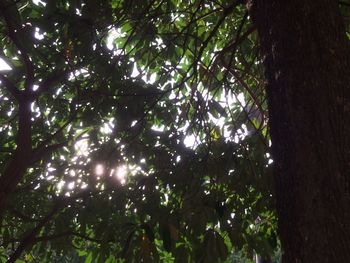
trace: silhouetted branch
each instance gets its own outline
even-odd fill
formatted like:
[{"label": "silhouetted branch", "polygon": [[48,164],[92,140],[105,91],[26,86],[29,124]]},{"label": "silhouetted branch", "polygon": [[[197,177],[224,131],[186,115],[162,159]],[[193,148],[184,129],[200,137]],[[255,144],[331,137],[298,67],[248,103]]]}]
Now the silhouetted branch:
[{"label": "silhouetted branch", "polygon": [[40,221],[37,225],[27,236],[22,239],[19,245],[12,255],[10,257],[8,261],[8,263],[12,263],[16,262],[16,261],[27,247],[31,246],[35,241],[35,237],[36,235],[42,228],[44,226],[50,221],[60,208],[60,204],[55,204],[53,208],[50,213],[41,220]]},{"label": "silhouetted branch", "polygon": [[34,65],[30,58],[26,49],[22,42],[18,37],[22,32],[23,34],[23,29],[20,21],[16,23],[13,17],[20,18],[20,15],[15,5],[10,5],[1,8],[1,15],[4,19],[6,23],[8,31],[7,35],[12,41],[20,53],[20,57],[21,57],[26,69],[26,75],[25,82],[24,86],[26,91],[30,92],[32,87],[34,83]]},{"label": "silhouetted branch", "polygon": [[64,77],[68,77],[69,73],[72,72],[72,69],[64,69],[66,70],[59,71],[50,76],[40,84],[38,89],[35,93],[35,99],[45,92],[47,92],[53,85],[59,81]]},{"label": "silhouetted branch", "polygon": [[19,100],[20,94],[20,92],[15,86],[6,76],[1,73],[0,74],[0,80],[5,87],[15,99]]}]

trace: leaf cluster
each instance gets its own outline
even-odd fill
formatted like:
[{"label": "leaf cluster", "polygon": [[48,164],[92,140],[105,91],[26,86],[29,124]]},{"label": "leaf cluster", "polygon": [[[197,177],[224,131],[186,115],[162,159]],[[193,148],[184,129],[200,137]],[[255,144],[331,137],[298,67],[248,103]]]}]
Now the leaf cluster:
[{"label": "leaf cluster", "polygon": [[252,259],[253,251],[265,256],[272,255],[277,247],[276,220],[273,208],[274,196],[272,189],[271,162],[268,153],[269,137],[262,71],[258,54],[256,34],[244,7],[234,1],[176,1],[141,0],[125,1],[59,0],[34,3],[30,1],[5,1],[1,6],[0,34],[1,57],[13,70],[1,72],[0,111],[0,170],[4,179],[7,169],[19,150],[19,136],[22,125],[20,119],[23,100],[30,103],[30,126],[24,131],[29,135],[31,152],[23,166],[24,172],[14,191],[10,192],[1,227],[1,260],[36,262],[207,262],[231,262],[238,255]]}]

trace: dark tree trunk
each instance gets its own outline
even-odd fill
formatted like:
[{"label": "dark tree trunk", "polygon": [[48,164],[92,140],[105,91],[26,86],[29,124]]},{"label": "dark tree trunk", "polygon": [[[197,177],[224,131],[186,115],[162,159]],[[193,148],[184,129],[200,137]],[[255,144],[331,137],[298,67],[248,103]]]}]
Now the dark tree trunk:
[{"label": "dark tree trunk", "polygon": [[26,99],[19,100],[19,121],[17,138],[16,143],[17,143],[17,147],[13,155],[12,159],[9,163],[4,171],[0,176],[0,224],[1,226],[3,216],[5,212],[8,200],[18,184],[23,177],[28,167],[31,158],[32,152],[31,129],[31,112],[30,105],[31,101]]},{"label": "dark tree trunk", "polygon": [[259,35],[266,73],[272,146],[275,173],[277,206],[279,221],[279,229],[283,252],[283,262],[350,262],[350,192],[349,188],[350,172],[350,44],[346,36],[337,1],[323,0],[294,0],[290,1],[274,0],[257,0],[248,4]]}]

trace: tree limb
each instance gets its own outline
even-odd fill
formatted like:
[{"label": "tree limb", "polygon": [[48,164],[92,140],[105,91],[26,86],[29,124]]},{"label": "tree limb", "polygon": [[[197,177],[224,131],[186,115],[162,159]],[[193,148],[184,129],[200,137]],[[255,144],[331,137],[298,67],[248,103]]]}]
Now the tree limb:
[{"label": "tree limb", "polygon": [[31,232],[25,237],[22,240],[17,248],[7,261],[9,263],[15,263],[16,261],[27,247],[33,244],[34,243],[36,234],[48,223],[61,207],[59,204],[55,204],[53,208],[49,214],[43,218]]},{"label": "tree limb", "polygon": [[20,92],[15,86],[4,74],[0,73],[0,80],[5,87],[15,99],[19,100],[20,96]]},{"label": "tree limb", "polygon": [[4,19],[6,23],[8,31],[7,35],[12,41],[17,48],[20,53],[20,57],[21,57],[26,69],[25,88],[26,91],[31,92],[31,89],[34,83],[34,65],[30,58],[26,49],[23,45],[21,40],[17,37],[22,33],[23,33],[23,29],[20,21],[15,22],[15,20],[13,17],[20,19],[20,15],[17,9],[16,5],[7,5],[6,7],[2,6],[0,13]]},{"label": "tree limb", "polygon": [[62,143],[54,144],[51,145],[45,146],[40,146],[33,151],[32,157],[30,161],[31,164],[33,164],[39,161],[45,156],[49,155],[50,154],[54,151],[66,145],[66,142]]},{"label": "tree limb", "polygon": [[42,94],[45,92],[47,92],[54,84],[60,80],[65,76],[69,76],[67,75],[73,70],[71,69],[67,69],[65,70],[59,71],[49,77],[39,85],[39,89],[35,92],[34,93],[34,99],[36,99]]}]

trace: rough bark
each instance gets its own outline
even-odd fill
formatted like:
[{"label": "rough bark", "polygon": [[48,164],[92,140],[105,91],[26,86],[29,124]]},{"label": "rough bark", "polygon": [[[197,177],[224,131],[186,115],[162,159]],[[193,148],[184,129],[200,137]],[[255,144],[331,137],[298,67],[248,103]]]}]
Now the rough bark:
[{"label": "rough bark", "polygon": [[32,153],[31,130],[31,118],[30,101],[25,99],[19,102],[19,117],[18,132],[16,141],[17,143],[17,147],[13,155],[12,159],[9,163],[5,170],[0,177],[0,223],[1,223],[3,214],[4,214],[8,200],[18,184],[23,177],[28,167],[29,162],[31,158]]},{"label": "rough bark", "polygon": [[10,1],[0,1],[0,16],[6,26],[6,34],[8,38],[12,42],[19,52],[21,60],[24,65],[26,72],[26,78],[24,82],[24,86],[25,90],[21,90],[4,75],[1,73],[0,78],[4,86],[13,97],[18,105],[18,129],[16,141],[17,148],[15,150],[11,159],[0,176],[0,226],[2,221],[2,217],[6,209],[6,206],[11,194],[15,189],[18,184],[23,177],[26,170],[27,170],[32,151],[31,124],[31,110],[30,106],[33,101],[32,93],[32,89],[34,82],[34,66],[26,49],[23,45],[19,36],[22,31],[22,24],[12,17],[20,17],[17,7]]},{"label": "rough bark", "polygon": [[295,0],[291,1],[273,0],[257,0],[249,3],[253,20],[258,30],[266,74],[272,146],[275,173],[277,206],[280,236],[283,250],[283,262],[350,262],[350,192],[349,188],[350,164],[350,44],[346,36],[337,1],[323,0]]}]

